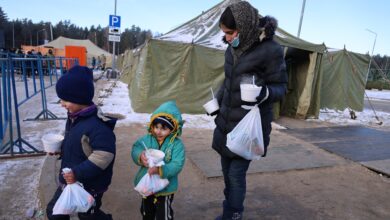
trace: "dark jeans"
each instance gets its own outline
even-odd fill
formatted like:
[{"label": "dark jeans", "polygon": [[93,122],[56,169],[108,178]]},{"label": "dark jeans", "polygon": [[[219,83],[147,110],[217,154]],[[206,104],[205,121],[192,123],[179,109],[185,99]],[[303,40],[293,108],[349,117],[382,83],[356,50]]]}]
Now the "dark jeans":
[{"label": "dark jeans", "polygon": [[[102,210],[101,212],[100,208],[102,204],[101,199],[102,199],[103,193],[98,193],[88,192],[94,197],[95,201],[95,204],[85,213],[78,213],[78,216],[80,220],[112,220],[112,218],[110,214],[105,214]],[[48,204],[46,210],[47,216],[49,220],[69,220],[71,216],[67,215],[52,215],[55,204],[62,192],[62,188],[58,187],[53,197],[49,203]]]},{"label": "dark jeans", "polygon": [[248,169],[249,165],[251,161],[243,159],[233,159],[221,156],[221,160],[222,170],[224,178],[225,187],[224,191],[225,199],[223,203],[223,214],[222,219],[241,219],[244,208],[243,204],[245,199],[246,189],[246,173]]}]

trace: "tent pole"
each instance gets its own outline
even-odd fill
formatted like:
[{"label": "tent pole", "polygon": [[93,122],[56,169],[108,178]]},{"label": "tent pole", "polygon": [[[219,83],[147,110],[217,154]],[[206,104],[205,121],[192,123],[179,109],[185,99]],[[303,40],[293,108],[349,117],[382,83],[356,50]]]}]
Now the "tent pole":
[{"label": "tent pole", "polygon": [[372,49],[371,56],[369,62],[367,73],[366,79],[366,83],[367,83],[369,72],[370,74],[370,70],[373,56],[375,45],[376,43],[377,33],[368,29],[365,30],[375,35],[375,37]]},{"label": "tent pole", "polygon": [[306,0],[303,0],[303,2],[301,12],[299,26],[297,36],[299,39],[300,35],[301,29],[303,18],[304,13],[305,5]]}]

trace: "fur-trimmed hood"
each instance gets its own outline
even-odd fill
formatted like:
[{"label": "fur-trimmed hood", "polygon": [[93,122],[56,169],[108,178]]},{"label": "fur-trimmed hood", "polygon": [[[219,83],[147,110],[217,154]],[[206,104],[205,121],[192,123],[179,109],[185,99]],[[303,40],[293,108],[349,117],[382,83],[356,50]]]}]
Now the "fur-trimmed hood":
[{"label": "fur-trimmed hood", "polygon": [[176,137],[181,135],[182,132],[183,122],[180,110],[177,106],[175,101],[167,101],[159,106],[152,114],[150,121],[148,125],[148,131],[151,132],[151,127],[153,120],[160,116],[163,116],[169,118],[174,124],[174,128],[171,134],[169,135],[173,137],[169,137],[167,138],[172,138],[172,140]]},{"label": "fur-trimmed hood", "polygon": [[259,19],[259,28],[261,32],[260,37],[259,35],[260,42],[267,39],[272,39],[275,34],[278,24],[277,20],[273,17],[269,16],[266,16]]}]

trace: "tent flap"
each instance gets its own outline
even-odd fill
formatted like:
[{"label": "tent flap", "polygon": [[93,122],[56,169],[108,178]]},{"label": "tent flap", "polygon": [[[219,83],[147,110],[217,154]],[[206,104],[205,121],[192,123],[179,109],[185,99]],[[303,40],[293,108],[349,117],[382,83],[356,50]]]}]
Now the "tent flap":
[{"label": "tent flap", "polygon": [[342,110],[346,108],[350,108],[358,111],[362,111],[364,106],[364,95],[366,80],[368,72],[367,72],[369,60],[369,56],[350,52],[344,49],[339,51],[329,52],[324,54],[322,62],[322,74],[324,78],[321,89],[321,108],[326,108]]}]

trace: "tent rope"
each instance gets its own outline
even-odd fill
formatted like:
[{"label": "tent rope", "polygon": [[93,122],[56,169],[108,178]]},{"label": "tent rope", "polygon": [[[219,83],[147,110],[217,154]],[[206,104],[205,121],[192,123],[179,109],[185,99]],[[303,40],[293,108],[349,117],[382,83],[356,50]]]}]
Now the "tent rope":
[{"label": "tent rope", "polygon": [[379,72],[382,77],[382,79],[386,82],[390,84],[390,80],[388,79],[386,75],[376,62],[375,60],[372,60],[372,62],[375,66]]},{"label": "tent rope", "polygon": [[[383,123],[379,118],[377,115],[375,110],[371,102],[371,101],[366,92],[365,91],[365,95],[370,106],[374,113],[374,116],[378,122],[377,123],[378,125],[382,125]],[[389,82],[390,84],[390,80],[388,80],[383,72],[380,68],[378,64],[376,63],[374,59],[373,58],[372,62],[377,68],[381,74],[383,79],[387,82]]]}]

